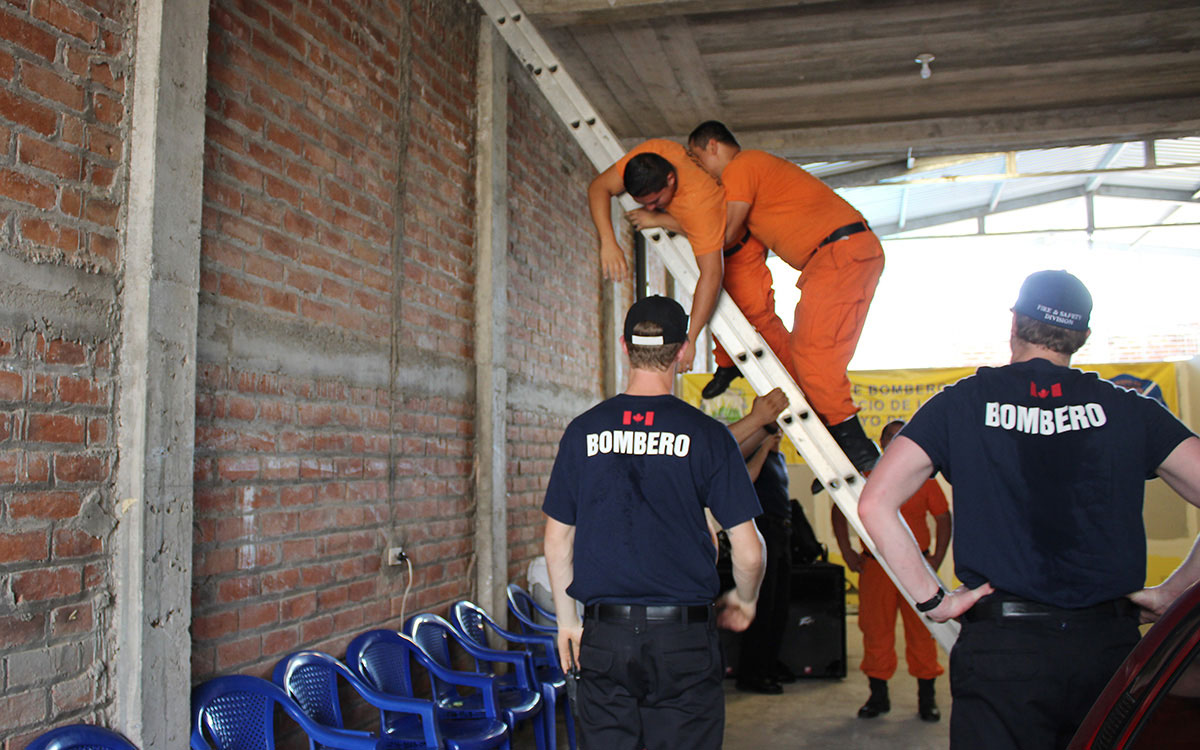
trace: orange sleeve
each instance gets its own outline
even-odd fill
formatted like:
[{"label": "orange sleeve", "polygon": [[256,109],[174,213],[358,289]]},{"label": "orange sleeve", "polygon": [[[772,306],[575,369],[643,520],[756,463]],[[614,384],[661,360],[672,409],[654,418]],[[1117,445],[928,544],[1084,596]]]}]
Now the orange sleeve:
[{"label": "orange sleeve", "polygon": [[718,186],[710,196],[695,196],[694,200],[687,201],[685,205],[675,205],[681,202],[678,197],[667,207],[668,213],[678,220],[687,236],[694,255],[701,256],[722,250],[725,242],[725,214],[724,201]]},{"label": "orange sleeve", "polygon": [[755,168],[758,163],[752,157],[751,152],[743,152],[743,158],[732,160],[725,168],[720,178],[725,190],[725,200],[731,202],[744,202],[753,206],[755,202],[758,181]]}]

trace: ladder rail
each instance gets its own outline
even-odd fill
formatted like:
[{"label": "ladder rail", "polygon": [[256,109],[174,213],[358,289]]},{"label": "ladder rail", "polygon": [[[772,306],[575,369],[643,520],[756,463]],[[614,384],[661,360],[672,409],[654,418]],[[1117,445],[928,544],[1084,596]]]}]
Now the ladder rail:
[{"label": "ladder rail", "polygon": [[[857,514],[857,503],[865,481],[830,435],[782,363],[726,293],[722,292],[708,326],[734,360],[756,393],[762,394],[780,386],[790,403],[778,420],[785,434],[813,470],[858,535],[911,606],[916,603],[881,556]],[[624,156],[624,148],[528,20],[515,0],[476,0],[532,77],[550,104],[597,170],[604,170]],[[644,237],[679,284],[693,290],[700,273],[687,240],[660,229],[643,230]],[[936,623],[924,616],[922,620],[948,654],[960,630],[957,622]],[[618,199],[625,211],[639,206],[626,194]],[[927,564],[931,576],[938,576]]]}]

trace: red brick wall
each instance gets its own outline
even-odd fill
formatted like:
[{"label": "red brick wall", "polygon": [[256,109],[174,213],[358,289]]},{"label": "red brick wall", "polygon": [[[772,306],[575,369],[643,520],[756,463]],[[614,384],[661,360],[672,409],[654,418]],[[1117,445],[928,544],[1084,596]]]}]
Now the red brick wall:
[{"label": "red brick wall", "polygon": [[30,332],[17,337],[12,330],[0,330],[0,523],[0,575],[6,599],[0,604],[0,649],[5,667],[4,695],[0,700],[0,738],[11,740],[57,722],[90,717],[95,707],[110,698],[99,684],[92,660],[103,656],[100,641],[109,571],[106,536],[111,529],[110,482],[114,463],[112,419],[114,369],[109,346],[52,339]]},{"label": "red brick wall", "polygon": [[[414,559],[415,579],[406,612],[436,609],[473,592],[473,353],[475,82],[479,12],[473,4],[435,0],[376,0],[370,3],[215,0],[210,17],[196,412],[193,680],[229,671],[265,674],[281,655],[304,646],[340,653],[347,639],[370,626],[399,626],[406,576],[382,564],[385,548],[400,542]],[[102,720],[111,697],[105,672],[115,422],[116,370],[105,322],[72,327],[43,310],[7,310],[0,297],[0,741],[9,750],[60,719]],[[132,6],[95,0],[25,0],[0,10],[0,252],[111,277],[119,270],[128,118],[125,85]],[[561,429],[582,403],[600,397],[598,273],[583,193],[593,172],[515,61],[510,66],[510,384],[511,522],[513,571],[522,571],[540,544],[540,497]]]},{"label": "red brick wall", "polygon": [[7,251],[110,274],[118,262],[117,233],[124,187],[118,178],[120,164],[124,161],[125,71],[128,64],[124,36],[132,11],[128,4],[106,1],[49,0],[41,2],[13,1],[0,8],[0,107],[0,218],[6,225]]},{"label": "red brick wall", "polygon": [[[93,719],[111,697],[103,674],[103,629],[110,581],[108,535],[112,527],[114,363],[103,322],[79,320],[63,300],[48,299],[43,309],[11,309],[0,299],[0,680],[0,748],[23,747],[32,736],[51,724]],[[125,160],[127,35],[134,12],[127,2],[15,1],[0,6],[0,253],[36,263],[39,279],[63,277],[67,287],[82,269],[109,281],[120,262],[118,243],[125,188],[122,165]],[[8,276],[1,282],[21,286],[25,280]]]},{"label": "red brick wall", "polygon": [[529,561],[541,553],[544,518],[540,507],[561,434],[580,404],[601,399],[603,388],[600,293],[601,280],[596,242],[586,200],[586,188],[597,172],[548,105],[528,73],[510,57],[509,116],[509,214],[508,362],[511,384],[530,385],[545,394],[538,404],[515,403],[510,407],[508,431],[509,467],[509,580],[524,580]]},{"label": "red brick wall", "polygon": [[[201,291],[202,363],[198,374],[193,679],[234,671],[265,674],[280,656],[301,646],[341,653],[347,640],[371,626],[398,626],[406,575],[381,564],[388,545],[401,542],[414,560],[415,578],[406,613],[437,607],[467,594],[472,545],[472,394],[467,387],[472,351],[474,80],[478,12],[467,3],[379,2],[362,4],[218,2],[212,7]],[[258,353],[226,346],[217,329],[247,320],[277,334],[292,354],[267,367]],[[436,369],[460,374],[461,387],[446,386],[431,374],[407,386],[390,385]],[[394,209],[397,183],[404,186],[399,215]],[[393,324],[396,328],[396,367],[391,367]],[[353,355],[355,366],[339,362],[338,351]]]}]

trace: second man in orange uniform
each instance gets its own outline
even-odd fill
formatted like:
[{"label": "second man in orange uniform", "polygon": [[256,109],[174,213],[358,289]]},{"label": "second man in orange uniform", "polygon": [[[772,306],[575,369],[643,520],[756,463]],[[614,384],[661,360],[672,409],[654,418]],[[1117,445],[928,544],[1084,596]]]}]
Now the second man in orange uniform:
[{"label": "second man in orange uniform", "polygon": [[[743,150],[725,125],[711,120],[698,126],[689,137],[689,149],[704,169],[723,183],[725,192],[725,227],[724,288],[772,348],[852,463],[861,471],[872,467],[879,453],[860,426],[846,370],[856,348],[885,261],[881,245],[860,214],[829,187],[793,163],[761,151]],[[763,244],[802,274],[797,284],[801,292],[790,334],[775,314],[772,285]],[[718,370],[704,396],[717,395],[738,374],[735,365],[722,350],[717,353]]]}]

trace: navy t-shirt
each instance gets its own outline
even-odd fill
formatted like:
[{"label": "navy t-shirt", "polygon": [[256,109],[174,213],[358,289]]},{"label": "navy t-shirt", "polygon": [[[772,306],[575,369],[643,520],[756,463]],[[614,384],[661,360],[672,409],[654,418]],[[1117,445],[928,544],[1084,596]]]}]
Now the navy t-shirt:
[{"label": "navy t-shirt", "polygon": [[674,396],[633,396],[622,394],[599,404],[572,421],[562,437],[542,508],[549,517],[576,528],[574,543],[574,579],[567,593],[585,603],[605,602],[694,605],[711,603],[720,593],[715,550],[703,513],[706,505],[725,529],[757,517],[761,510],[735,439],[725,426]]},{"label": "navy t-shirt", "polygon": [[972,588],[988,581],[997,589],[1051,605],[1073,608],[1090,606],[1143,588],[1146,574],[1146,546],[1143,519],[1144,481],[1154,477],[1157,467],[1191,432],[1158,402],[1100,379],[1097,375],[1035,359],[998,368],[984,368],[931,398],[900,433],[918,443],[954,487],[954,554],[957,577]]}]

